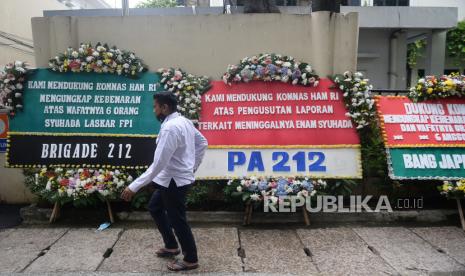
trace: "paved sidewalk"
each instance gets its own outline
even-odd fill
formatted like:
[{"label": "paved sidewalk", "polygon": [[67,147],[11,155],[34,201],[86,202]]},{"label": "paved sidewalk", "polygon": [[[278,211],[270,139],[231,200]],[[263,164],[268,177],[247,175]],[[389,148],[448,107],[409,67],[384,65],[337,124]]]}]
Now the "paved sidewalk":
[{"label": "paved sidewalk", "polygon": [[[437,227],[362,227],[347,226],[331,228],[264,229],[227,227],[197,227],[193,229],[198,246],[201,268],[188,274],[213,275],[375,275],[465,275],[465,234],[460,228],[451,226]],[[147,228],[112,228],[99,232],[89,228],[41,227],[7,229],[0,231],[0,275],[164,275],[171,274],[166,268],[166,260],[155,257],[154,251],[162,245],[160,235],[147,224]]]}]

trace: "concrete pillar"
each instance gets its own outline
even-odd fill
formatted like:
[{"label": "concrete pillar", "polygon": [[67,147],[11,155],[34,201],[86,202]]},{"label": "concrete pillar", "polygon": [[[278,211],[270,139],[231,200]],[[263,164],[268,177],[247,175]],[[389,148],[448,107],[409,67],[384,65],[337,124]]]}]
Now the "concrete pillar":
[{"label": "concrete pillar", "polygon": [[446,41],[446,35],[447,31],[443,30],[433,30],[427,37],[426,56],[425,65],[425,71],[426,75],[435,75],[439,76],[444,74],[445,59]]},{"label": "concrete pillar", "polygon": [[397,53],[396,80],[395,89],[406,89],[407,87],[407,65],[406,67],[407,61],[407,32],[403,31],[398,35],[397,40]]}]

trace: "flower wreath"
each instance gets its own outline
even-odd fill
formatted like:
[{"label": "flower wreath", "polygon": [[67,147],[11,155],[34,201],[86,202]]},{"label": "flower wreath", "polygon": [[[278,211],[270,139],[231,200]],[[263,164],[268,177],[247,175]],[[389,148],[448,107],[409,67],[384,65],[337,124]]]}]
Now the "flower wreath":
[{"label": "flower wreath", "polygon": [[162,68],[157,71],[161,76],[161,83],[164,89],[173,93],[177,97],[178,103],[178,110],[182,115],[196,123],[198,122],[201,106],[201,97],[210,87],[210,82],[208,77],[204,76],[196,76],[186,73],[180,69],[168,68]]},{"label": "flower wreath", "polygon": [[420,78],[415,86],[410,88],[408,96],[413,102],[425,101],[425,100],[446,98],[451,97],[460,97],[465,96],[465,75],[453,74],[449,75],[444,75],[438,78],[434,76],[427,76],[424,78]]},{"label": "flower wreath", "polygon": [[122,75],[131,78],[137,78],[139,73],[147,71],[147,67],[142,62],[132,51],[121,50],[114,46],[110,48],[107,44],[97,43],[95,48],[90,44],[81,44],[78,49],[68,48],[64,53],[57,56],[53,59],[49,59],[49,67],[52,71],[63,72],[84,72],[107,73]]},{"label": "flower wreath", "polygon": [[[116,199],[124,188],[134,179],[132,175],[137,176],[137,171],[82,168],[73,168],[47,167],[39,170],[35,169],[23,170],[26,177],[26,182],[31,191],[43,197],[51,202],[58,202],[62,204],[68,202],[72,202],[76,205],[86,205],[98,199]],[[71,72],[75,73],[84,72],[104,73],[121,75],[130,78],[138,78],[140,73],[147,71],[147,68],[137,56],[132,52],[121,50],[115,47],[109,47],[105,44],[98,43],[95,48],[88,44],[81,44],[78,49],[68,48],[64,53],[57,56],[49,61],[49,69],[61,73]],[[24,64],[18,64],[13,68],[24,68]],[[22,81],[27,80],[22,74]]]},{"label": "flower wreath", "polygon": [[[465,96],[465,75],[461,75],[457,73],[452,73],[452,74],[439,77],[433,76],[427,76],[418,80],[416,85],[410,88],[408,96],[413,102],[419,102],[429,100],[441,99],[453,97],[461,97]],[[465,197],[465,178],[454,182],[450,181],[444,181],[442,185],[438,187],[439,193],[449,198],[461,199]]]},{"label": "flower wreath", "polygon": [[69,202],[79,202],[84,205],[94,199],[94,195],[101,199],[116,199],[125,187],[132,182],[133,178],[128,171],[120,170],[114,170],[82,168],[63,168],[57,167],[55,168],[43,168],[39,171],[30,170],[26,172],[26,183],[31,191],[52,202],[58,202],[62,204]]},{"label": "flower wreath", "polygon": [[30,70],[26,62],[18,61],[13,62],[15,63],[10,63],[5,66],[3,70],[5,72],[0,72],[0,108],[6,108],[9,112],[10,116],[14,116],[15,112],[23,108],[23,99],[22,101],[23,94],[24,84],[27,78],[27,74],[28,74]]},{"label": "flower wreath", "polygon": [[442,185],[438,187],[438,189],[442,195],[446,196],[448,198],[457,199],[461,199],[465,197],[465,178],[454,182],[450,181],[444,181]]},{"label": "flower wreath", "polygon": [[232,179],[228,181],[226,190],[225,191],[226,196],[233,197],[241,197],[243,202],[262,202],[267,196],[271,204],[276,204],[281,197],[286,196],[296,196],[304,198],[313,196],[325,189],[327,185],[326,181],[320,180],[311,180],[306,177],[252,177],[248,178]]},{"label": "flower wreath", "polygon": [[319,80],[319,76],[315,74],[311,66],[307,63],[303,63],[296,61],[293,57],[276,54],[259,54],[258,56],[246,57],[240,61],[239,65],[230,65],[227,67],[227,71],[223,76],[223,80],[226,84],[230,84],[234,82],[247,82],[255,80],[270,81],[280,81],[286,83],[292,83],[293,85],[318,86]]},{"label": "flower wreath", "polygon": [[347,71],[343,73],[345,74],[333,76],[333,80],[341,91],[342,89],[345,105],[348,110],[346,116],[350,117],[356,125],[356,129],[361,129],[369,125],[375,119],[375,102],[371,93],[372,85],[369,84],[369,80],[363,78],[363,74],[359,72],[353,73]]}]

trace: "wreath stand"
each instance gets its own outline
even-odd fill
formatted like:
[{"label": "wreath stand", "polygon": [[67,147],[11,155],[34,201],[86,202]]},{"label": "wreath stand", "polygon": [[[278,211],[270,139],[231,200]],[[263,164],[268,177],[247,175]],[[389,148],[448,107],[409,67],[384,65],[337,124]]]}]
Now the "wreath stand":
[{"label": "wreath stand", "polygon": [[[253,208],[252,204],[249,202],[247,202],[245,208],[243,221],[243,225],[246,226],[251,224],[251,220],[252,216]],[[303,219],[304,219],[305,226],[309,226],[310,224],[310,220],[308,212],[305,207],[306,206],[302,206]]]},{"label": "wreath stand", "polygon": [[[54,222],[60,217],[61,209],[61,204],[60,204],[57,202],[55,202],[51,215],[49,221],[49,223],[53,223]],[[114,221],[114,217],[110,202],[106,199],[105,201],[106,203],[108,214],[110,221],[113,225]]]},{"label": "wreath stand", "polygon": [[459,213],[462,228],[465,232],[465,220],[462,206],[461,205],[461,199],[457,199],[456,198],[457,206]]}]

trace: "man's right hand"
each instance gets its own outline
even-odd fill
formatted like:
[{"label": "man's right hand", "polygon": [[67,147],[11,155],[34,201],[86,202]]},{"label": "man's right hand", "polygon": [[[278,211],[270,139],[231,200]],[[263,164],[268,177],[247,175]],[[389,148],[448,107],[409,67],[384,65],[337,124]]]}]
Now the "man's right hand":
[{"label": "man's right hand", "polygon": [[126,187],[122,193],[121,194],[121,198],[126,201],[128,202],[131,201],[132,197],[136,194],[134,192],[129,189],[129,187]]}]

